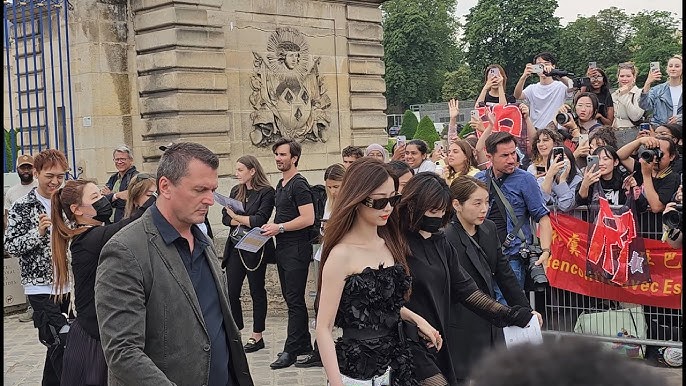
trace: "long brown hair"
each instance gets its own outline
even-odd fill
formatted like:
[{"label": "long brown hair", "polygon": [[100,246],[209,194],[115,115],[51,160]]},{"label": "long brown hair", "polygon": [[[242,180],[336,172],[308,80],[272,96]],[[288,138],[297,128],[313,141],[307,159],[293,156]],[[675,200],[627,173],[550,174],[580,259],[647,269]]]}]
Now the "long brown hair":
[{"label": "long brown hair", "polygon": [[66,295],[62,291],[64,287],[69,281],[69,266],[67,258],[67,247],[70,240],[74,237],[86,231],[89,228],[75,228],[75,224],[69,225],[65,222],[64,217],[73,224],[76,221],[75,216],[70,207],[72,204],[81,205],[84,187],[91,182],[86,180],[67,180],[64,186],[56,191],[51,198],[51,215],[52,229],[51,233],[52,249],[52,258],[54,267],[53,284],[56,294],[53,299],[56,301],[61,300]]},{"label": "long brown hair", "polygon": [[[325,170],[324,175],[324,182],[326,183],[327,180],[342,181],[346,170],[344,166],[341,164],[336,163],[331,165]],[[326,193],[327,197],[326,202],[326,209],[330,212],[333,205],[335,199],[331,195],[328,189],[326,189]]]},{"label": "long brown hair", "polygon": [[[252,177],[251,184],[254,191],[258,191],[265,187],[269,187],[271,185],[260,163],[257,158],[251,155],[245,155],[240,157],[237,161],[245,166],[249,170],[255,169],[255,173]],[[239,184],[237,193],[236,200],[241,201],[245,199],[247,192],[246,184]]]},{"label": "long brown hair", "polygon": [[455,144],[460,148],[465,156],[465,161],[462,166],[462,170],[455,170],[452,166],[448,164],[448,175],[449,179],[453,179],[457,175],[464,175],[468,174],[471,168],[476,168],[478,164],[471,146],[467,141],[463,140],[458,140],[451,143],[451,145]]},{"label": "long brown hair", "polygon": [[149,189],[156,184],[156,177],[151,174],[143,173],[137,173],[131,180],[127,188],[128,192],[128,197],[126,201],[124,214],[124,218],[129,218],[138,207],[137,201],[146,194]]},{"label": "long brown hair", "polygon": [[[339,193],[336,199],[336,204],[327,223],[326,230],[323,240],[319,277],[318,292],[321,291],[322,272],[331,251],[351,229],[357,216],[357,207],[375,190],[392,177],[387,166],[380,160],[369,157],[364,157],[353,162],[345,172]],[[406,260],[410,250],[401,234],[398,224],[398,211],[393,209],[386,225],[377,228],[377,233],[385,242],[386,247],[390,250],[396,264],[400,264],[409,276],[409,267]],[[397,190],[398,182],[394,177],[395,190]]]}]

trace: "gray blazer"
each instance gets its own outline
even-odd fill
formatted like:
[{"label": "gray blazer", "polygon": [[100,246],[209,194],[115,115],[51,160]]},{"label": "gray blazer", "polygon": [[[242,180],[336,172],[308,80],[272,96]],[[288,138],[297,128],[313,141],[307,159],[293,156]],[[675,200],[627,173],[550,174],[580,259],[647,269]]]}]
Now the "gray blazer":
[{"label": "gray blazer", "polygon": [[[96,275],[95,294],[96,309],[104,354],[109,370],[108,385],[208,385],[210,358],[210,341],[193,285],[179,254],[173,244],[167,247],[153,222],[151,212],[147,210],[141,218],[125,227],[109,240],[102,250]],[[204,250],[217,287],[222,290],[219,295],[230,351],[230,371],[237,385],[246,386],[253,385],[240,335],[229,309],[226,275],[221,269],[214,247],[210,246]]]}]

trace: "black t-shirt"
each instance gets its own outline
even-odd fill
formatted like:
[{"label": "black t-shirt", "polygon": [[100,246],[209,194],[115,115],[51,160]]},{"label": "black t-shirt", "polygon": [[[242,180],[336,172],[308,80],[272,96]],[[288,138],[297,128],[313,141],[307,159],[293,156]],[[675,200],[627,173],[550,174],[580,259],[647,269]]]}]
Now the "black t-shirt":
[{"label": "black t-shirt", "polygon": [[[672,170],[669,174],[661,178],[652,178],[654,188],[661,203],[665,205],[672,201],[673,197],[681,183],[680,175]],[[660,239],[662,232],[662,213],[653,213],[645,208],[637,208],[644,213],[639,214],[639,220],[642,236],[655,239]],[[641,166],[639,162],[635,160],[634,169],[634,174],[637,184],[643,185],[643,176],[641,172]]]},{"label": "black t-shirt", "polygon": [[[487,92],[485,97],[484,99],[484,103],[488,105],[489,104],[498,104],[499,102],[499,98],[500,97],[491,95],[490,92]],[[507,94],[505,94],[505,97],[508,104],[516,103],[516,99],[513,95]]]},{"label": "black t-shirt", "polygon": [[[608,180],[600,179],[599,183],[610,205],[625,205],[627,198],[626,192],[622,187],[624,180],[628,175],[628,173],[623,173],[616,169],[615,168],[612,178]],[[579,195],[579,191],[581,184],[577,185],[575,195],[576,205],[588,205],[591,203],[596,187],[596,183],[589,185],[587,197],[583,198]]]},{"label": "black t-shirt", "polygon": [[[283,187],[283,179],[279,180],[276,189],[275,201],[276,211],[274,222],[278,224],[284,223],[293,220],[301,215],[297,207],[313,203],[311,189],[306,179],[298,173],[293,177]],[[287,231],[276,236],[277,241],[293,241],[301,238],[305,240],[309,240],[309,226],[296,231]]]},{"label": "black t-shirt", "polygon": [[596,94],[599,102],[599,106],[598,111],[603,117],[607,118],[607,110],[609,107],[613,107],[613,100],[611,94],[608,89]]}]

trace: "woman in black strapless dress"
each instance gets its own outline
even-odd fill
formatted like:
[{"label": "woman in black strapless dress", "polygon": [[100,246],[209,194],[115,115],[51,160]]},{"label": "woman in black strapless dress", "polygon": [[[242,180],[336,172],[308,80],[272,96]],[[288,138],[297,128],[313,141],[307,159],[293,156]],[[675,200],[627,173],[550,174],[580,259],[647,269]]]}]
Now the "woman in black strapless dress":
[{"label": "woman in black strapless dress", "polygon": [[[331,386],[350,384],[351,380],[375,380],[376,385],[417,385],[408,340],[424,345],[440,348],[443,341],[437,330],[416,314],[404,307],[411,285],[406,258],[408,251],[397,225],[397,215],[393,215],[393,206],[399,202],[400,196],[397,192],[397,181],[391,177],[385,164],[375,158],[363,157],[352,164],[346,172],[324,236],[320,274],[319,303],[316,332],[321,358]],[[332,332],[334,325],[342,328],[343,336],[334,343]]]}]

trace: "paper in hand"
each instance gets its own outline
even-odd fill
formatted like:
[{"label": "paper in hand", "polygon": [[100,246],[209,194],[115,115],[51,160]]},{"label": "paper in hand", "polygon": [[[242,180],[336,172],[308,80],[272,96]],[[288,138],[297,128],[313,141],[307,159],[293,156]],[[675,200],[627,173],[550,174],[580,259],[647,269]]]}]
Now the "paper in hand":
[{"label": "paper in hand", "polygon": [[542,333],[541,332],[539,322],[537,316],[532,314],[532,318],[527,326],[523,328],[516,326],[508,326],[503,328],[503,332],[505,339],[506,347],[511,347],[519,344],[526,343],[539,344],[543,343]]},{"label": "paper in hand", "polygon": [[258,251],[271,237],[269,236],[264,236],[262,233],[262,229],[258,227],[255,227],[246,234],[239,241],[234,247],[238,249],[243,250],[254,253]]},{"label": "paper in hand", "polygon": [[214,191],[214,196],[215,202],[219,204],[223,207],[230,207],[235,213],[240,214],[244,213],[244,209],[243,204],[239,201],[223,195]]}]

